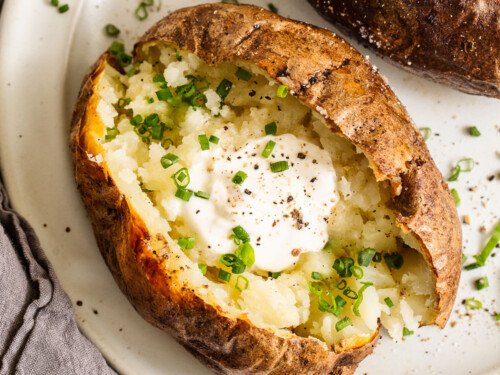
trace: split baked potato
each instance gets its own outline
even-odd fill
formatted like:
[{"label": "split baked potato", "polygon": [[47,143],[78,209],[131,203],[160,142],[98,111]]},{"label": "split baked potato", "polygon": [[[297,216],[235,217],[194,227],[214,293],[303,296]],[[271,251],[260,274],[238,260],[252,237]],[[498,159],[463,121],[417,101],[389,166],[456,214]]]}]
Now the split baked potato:
[{"label": "split baked potato", "polygon": [[483,95],[500,98],[500,22],[500,2],[496,0],[433,0],[429,1],[411,0],[407,1],[395,0],[308,0],[318,11],[348,34],[355,36],[360,42],[409,71],[448,85],[470,94]]},{"label": "split baked potato", "polygon": [[363,57],[345,41],[328,31],[287,19],[257,7],[244,5],[212,4],[177,10],[153,26],[134,47],[134,64],[127,72],[122,68],[123,50],[115,46],[99,59],[83,83],[72,122],[71,143],[76,181],[90,216],[100,251],[120,288],[145,320],[169,333],[217,373],[328,374],[351,374],[377,341],[380,324],[397,340],[425,324],[446,325],[455,298],[461,267],[461,234],[454,203],[419,133],[395,95]]}]

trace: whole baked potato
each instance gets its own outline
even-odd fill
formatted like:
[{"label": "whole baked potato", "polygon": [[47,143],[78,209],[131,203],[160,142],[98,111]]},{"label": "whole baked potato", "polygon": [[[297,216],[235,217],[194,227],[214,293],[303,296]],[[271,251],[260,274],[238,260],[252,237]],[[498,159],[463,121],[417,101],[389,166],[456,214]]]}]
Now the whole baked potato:
[{"label": "whole baked potato", "polygon": [[354,35],[360,42],[409,71],[448,85],[470,94],[483,95],[500,98],[500,0],[432,0],[428,1],[414,0],[308,0],[318,11],[348,34]]},{"label": "whole baked potato", "polygon": [[153,26],[135,46],[132,69],[124,70],[128,57],[117,43],[99,59],[83,83],[72,122],[71,143],[77,184],[90,216],[100,251],[122,291],[145,320],[169,333],[217,373],[328,374],[351,374],[376,343],[380,324],[397,340],[425,324],[445,325],[454,303],[461,266],[461,233],[453,200],[419,133],[392,91],[358,52],[331,32],[284,18],[255,6],[212,4],[177,10]]}]

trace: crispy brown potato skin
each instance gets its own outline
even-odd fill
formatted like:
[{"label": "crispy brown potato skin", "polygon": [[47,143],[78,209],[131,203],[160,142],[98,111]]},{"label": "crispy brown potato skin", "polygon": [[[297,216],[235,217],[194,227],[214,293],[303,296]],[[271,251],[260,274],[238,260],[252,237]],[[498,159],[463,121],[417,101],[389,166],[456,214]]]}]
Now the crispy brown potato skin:
[{"label": "crispy brown potato skin", "polygon": [[[395,190],[402,190],[392,201],[399,223],[414,233],[419,240],[424,256],[434,271],[438,301],[434,319],[429,322],[443,326],[449,316],[455,296],[460,273],[461,253],[460,227],[453,201],[418,132],[390,89],[357,52],[345,42],[331,33],[302,23],[288,20],[256,7],[221,4],[212,4],[179,10],[169,15],[154,26],[135,47],[135,57],[139,59],[151,43],[163,42],[193,52],[208,63],[242,60],[255,64],[272,77],[288,85],[304,104],[325,114],[328,126],[349,139],[368,156],[378,181],[389,180]],[[94,90],[106,62],[114,64],[109,55],[104,54],[84,81],[73,118],[71,139],[76,181],[90,216],[100,250],[117,283],[136,309],[147,321],[171,334],[183,345],[217,373],[316,374],[352,374],[360,361],[370,353],[378,337],[377,333],[363,346],[352,349],[337,348],[328,351],[318,340],[295,336],[281,337],[268,330],[255,327],[246,319],[226,316],[218,307],[207,304],[186,285],[181,284],[175,273],[164,270],[164,261],[172,255],[162,237],[149,233],[143,222],[117,188],[105,164],[99,165],[90,157],[103,152],[96,135],[96,129],[103,126],[96,113],[98,98]]]},{"label": "crispy brown potato skin", "polygon": [[500,0],[364,0],[308,0],[324,17],[334,23],[347,33],[356,37],[361,42],[381,55],[390,59],[405,69],[422,76],[453,87],[466,93],[500,98]]}]

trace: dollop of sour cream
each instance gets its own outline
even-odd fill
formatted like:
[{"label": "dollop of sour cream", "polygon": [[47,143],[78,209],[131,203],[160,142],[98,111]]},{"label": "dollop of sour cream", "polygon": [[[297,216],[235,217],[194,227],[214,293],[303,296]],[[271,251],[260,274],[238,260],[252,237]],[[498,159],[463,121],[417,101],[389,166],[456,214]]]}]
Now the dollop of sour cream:
[{"label": "dollop of sour cream", "polygon": [[[196,161],[189,169],[191,182],[189,186],[190,190],[208,192],[211,197],[207,200],[193,197],[187,202],[181,202],[180,215],[195,234],[197,243],[211,252],[218,254],[234,253],[237,246],[231,238],[232,229],[237,226],[241,226],[249,233],[255,254],[255,268],[266,271],[280,272],[297,262],[301,253],[321,251],[328,239],[328,219],[339,198],[335,186],[336,175],[328,152],[313,144],[300,139],[289,133],[278,136],[267,136],[250,140],[241,148],[224,149],[220,146],[212,146],[210,150],[200,152]],[[288,161],[289,169],[276,173],[272,172],[270,165],[276,161]],[[264,158],[261,154],[266,144],[270,139],[277,143],[269,158]],[[239,171],[245,172],[248,176],[240,186],[232,182],[233,176]]]}]

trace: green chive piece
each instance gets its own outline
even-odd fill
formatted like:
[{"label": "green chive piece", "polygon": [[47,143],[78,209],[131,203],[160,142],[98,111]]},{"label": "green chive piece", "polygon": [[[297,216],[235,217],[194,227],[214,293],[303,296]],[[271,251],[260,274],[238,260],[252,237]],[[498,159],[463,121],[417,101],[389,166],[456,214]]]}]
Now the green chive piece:
[{"label": "green chive piece", "polygon": [[284,160],[282,161],[280,161],[273,163],[270,164],[271,171],[274,173],[279,173],[285,171],[289,169],[288,161]]},{"label": "green chive piece", "polygon": [[151,136],[153,140],[155,140],[159,141],[163,139],[163,134],[165,130],[166,125],[163,123],[161,123],[157,125],[152,127],[151,132]]},{"label": "green chive piece", "polygon": [[184,251],[193,249],[195,244],[195,238],[193,237],[181,237],[183,238],[179,238],[177,242],[181,249],[182,250]]},{"label": "green chive piece", "polygon": [[354,265],[350,267],[350,270],[352,274],[356,279],[360,279],[363,277],[364,273],[362,268]]},{"label": "green chive piece", "polygon": [[106,34],[111,37],[117,37],[120,33],[120,31],[115,25],[111,24],[107,24],[104,29]]},{"label": "green chive piece", "polygon": [[272,122],[265,125],[265,134],[268,135],[276,135],[277,131],[277,126],[276,122]]},{"label": "green chive piece", "polygon": [[460,174],[461,170],[460,166],[458,164],[456,165],[455,165],[452,171],[452,173],[448,179],[449,182],[456,181],[458,178]]},{"label": "green chive piece", "polygon": [[218,279],[225,282],[229,282],[231,278],[231,273],[228,272],[222,269],[220,269],[218,275]]},{"label": "green chive piece", "polygon": [[323,279],[323,275],[321,273],[317,272],[312,272],[311,274],[311,278],[314,280],[321,280]]},{"label": "green chive piece", "polygon": [[315,295],[319,296],[322,294],[323,290],[323,289],[320,283],[314,282],[309,282],[308,285],[310,292]]},{"label": "green chive piece", "polygon": [[132,102],[130,98],[120,98],[117,103],[118,108],[123,108]]},{"label": "green chive piece", "polygon": [[384,259],[388,267],[392,269],[400,269],[404,263],[404,259],[402,255],[398,253],[395,253],[391,254],[384,254]]},{"label": "green chive piece", "polygon": [[495,321],[500,321],[500,313],[496,313],[494,316]]},{"label": "green chive piece", "polygon": [[432,133],[432,129],[428,127],[421,127],[423,128],[419,128],[419,130],[421,133],[423,137],[424,141],[426,141],[431,137]]},{"label": "green chive piece", "polygon": [[235,254],[247,267],[251,267],[255,262],[255,256],[253,247],[251,246],[249,242],[245,242],[238,247],[235,253]]},{"label": "green chive piece", "polygon": [[179,157],[174,154],[170,153],[169,153],[165,155],[160,159],[160,162],[163,168],[166,169],[168,168],[179,161]]},{"label": "green chive piece", "polygon": [[464,254],[462,252],[462,264],[465,263],[468,257]]},{"label": "green chive piece", "polygon": [[176,51],[176,60],[178,61],[182,61],[182,57],[180,53],[180,51]]},{"label": "green chive piece", "polygon": [[59,3],[59,0],[51,0],[51,5],[55,7],[58,7]]},{"label": "green chive piece", "polygon": [[61,6],[58,9],[59,13],[64,13],[68,11],[69,9],[69,5],[67,4],[65,4]]},{"label": "green chive piece", "polygon": [[365,267],[369,266],[369,265],[376,253],[376,250],[375,250],[371,248],[364,248],[366,249],[361,250],[358,255],[358,264]]},{"label": "green chive piece", "polygon": [[261,156],[265,158],[268,158],[271,154],[276,144],[277,143],[271,140],[267,142],[263,151],[262,152]]},{"label": "green chive piece", "polygon": [[474,298],[469,298],[465,300],[465,304],[467,308],[468,309],[472,310],[481,309],[483,306],[482,302]]},{"label": "green chive piece", "polygon": [[198,139],[201,149],[201,150],[206,151],[204,150],[209,150],[210,147],[208,137],[204,134],[200,134],[202,135],[198,135]]},{"label": "green chive piece", "polygon": [[337,332],[341,331],[342,330],[347,327],[352,325],[352,323],[349,317],[345,316],[347,317],[345,317],[337,322],[335,326]]},{"label": "green chive piece", "polygon": [[224,265],[228,267],[230,267],[235,264],[238,259],[235,254],[225,254],[220,257],[220,262]]},{"label": "green chive piece", "polygon": [[218,86],[216,90],[216,92],[223,101],[228,95],[232,87],[233,83],[230,81],[226,79],[223,79]]},{"label": "green chive piece", "polygon": [[402,333],[404,337],[413,335],[414,333],[415,332],[411,330],[406,327],[403,327],[403,331]]},{"label": "green chive piece", "polygon": [[326,251],[334,249],[333,248],[333,242],[331,241],[327,241],[324,246],[322,250],[326,250]]},{"label": "green chive piece", "polygon": [[281,277],[281,272],[268,272],[268,277],[270,277],[274,279],[277,279],[280,275]]},{"label": "green chive piece", "polygon": [[210,194],[206,192],[200,191],[198,191],[194,193],[195,196],[200,198],[208,200],[210,198]]},{"label": "green chive piece", "polygon": [[479,254],[473,256],[477,261],[464,267],[467,270],[471,270],[485,265],[487,259],[495,247],[500,241],[500,220],[496,225],[493,231],[492,235],[484,247]]},{"label": "green chive piece", "polygon": [[280,85],[277,89],[277,93],[276,95],[280,98],[285,98],[288,94],[289,90],[288,86],[284,85]]},{"label": "green chive piece", "polygon": [[136,126],[140,125],[143,121],[143,119],[141,115],[135,115],[130,121],[131,125],[135,127]]},{"label": "green chive piece", "polygon": [[268,9],[272,12],[277,14],[278,12],[278,8],[272,3],[268,3]]},{"label": "green chive piece", "polygon": [[380,263],[382,260],[382,256],[380,252],[376,252],[376,253],[373,258],[372,261],[376,263]]},{"label": "green chive piece", "polygon": [[464,159],[460,159],[454,167],[452,171],[452,173],[448,179],[448,181],[456,181],[458,178],[461,172],[471,172],[474,166],[474,160],[471,158],[462,158]]},{"label": "green chive piece", "polygon": [[347,284],[346,280],[344,279],[343,279],[339,281],[336,286],[339,290],[344,290],[346,288]]},{"label": "green chive piece", "polygon": [[[189,172],[187,168],[180,168],[175,174],[171,176],[177,188],[185,188],[189,185],[190,181],[190,177]],[[193,193],[192,191],[191,194]]]},{"label": "green chive piece", "polygon": [[158,91],[156,91],[156,95],[158,99],[158,100],[163,101],[167,101],[167,102],[173,98],[173,95],[169,88],[167,87],[168,88],[164,88]]},{"label": "green chive piece", "polygon": [[237,278],[235,285],[235,287],[238,291],[242,292],[243,290],[247,289],[249,285],[249,281],[246,277],[239,275]]},{"label": "green chive piece", "polygon": [[246,230],[242,227],[241,226],[237,226],[232,229],[233,235],[243,243],[251,241],[250,240],[250,236]]},{"label": "green chive piece", "polygon": [[351,277],[352,275],[351,267],[354,265],[354,260],[351,258],[347,257],[343,257],[341,258],[337,258],[334,263],[332,267],[341,277]]},{"label": "green chive piece", "polygon": [[373,283],[369,282],[364,282],[361,284],[363,284],[361,288],[358,291],[358,296],[353,306],[353,311],[355,315],[359,317],[360,316],[359,307],[361,304],[363,300],[363,294],[365,290],[369,287],[373,285]]},{"label": "green chive piece", "polygon": [[489,282],[488,277],[484,277],[477,279],[475,282],[476,289],[481,290],[486,288],[489,287]]},{"label": "green chive piece", "polygon": [[106,129],[107,131],[105,136],[105,140],[109,140],[107,141],[114,139],[119,134],[119,130],[115,127],[111,128],[107,127]]},{"label": "green chive piece", "polygon": [[235,73],[238,79],[245,80],[243,81],[248,81],[252,78],[252,74],[248,71],[240,67],[238,67]]},{"label": "green chive piece", "polygon": [[391,298],[390,297],[386,297],[384,300],[384,301],[389,308],[391,308],[395,305],[394,304]]},{"label": "green chive piece", "polygon": [[180,187],[179,187],[176,192],[175,195],[176,197],[181,199],[187,202],[188,201],[189,201],[193,193],[191,190]]},{"label": "green chive piece", "polygon": [[173,140],[169,138],[165,138],[167,139],[162,140],[161,145],[163,148],[167,149],[172,145],[174,144]]},{"label": "green chive piece", "polygon": [[141,64],[137,63],[133,65],[131,69],[126,73],[127,77],[131,77],[137,73],[138,71],[138,69],[140,65]]},{"label": "green chive piece", "polygon": [[154,98],[150,97],[148,97],[146,98],[145,99],[148,104],[150,104],[154,103]]},{"label": "green chive piece", "polygon": [[469,134],[472,136],[477,137],[481,136],[481,132],[479,130],[476,126],[471,126],[473,127],[469,127]]},{"label": "green chive piece", "polygon": [[246,268],[246,266],[241,259],[237,259],[237,261],[232,265],[231,270],[233,274],[240,274],[244,272]]},{"label": "green chive piece", "polygon": [[351,287],[347,287],[343,292],[344,293],[342,294],[351,299],[357,299],[358,297],[358,293],[350,288]]},{"label": "green chive piece", "polygon": [[213,144],[218,144],[220,139],[218,139],[220,138],[214,135],[211,135],[209,138],[209,142]]},{"label": "green chive piece", "polygon": [[157,73],[153,78],[153,82],[158,83],[165,83],[166,81],[164,75],[161,73]]},{"label": "green chive piece", "polygon": [[200,270],[202,274],[202,275],[206,275],[207,271],[207,265],[203,263],[200,263],[199,262],[198,267]]},{"label": "green chive piece", "polygon": [[455,203],[455,206],[458,206],[460,204],[461,200],[457,190],[454,188],[453,187],[450,191]]},{"label": "green chive piece", "polygon": [[138,19],[141,21],[145,20],[148,16],[148,11],[146,6],[142,1],[136,9],[134,13],[137,19]]},{"label": "green chive piece", "polygon": [[474,269],[482,267],[484,265],[482,265],[478,263],[472,263],[470,264],[469,264],[465,266],[464,265],[464,269],[468,271],[470,270],[474,270]]},{"label": "green chive piece", "polygon": [[248,176],[245,172],[241,171],[239,171],[233,176],[232,181],[235,184],[240,185],[245,181]]}]

